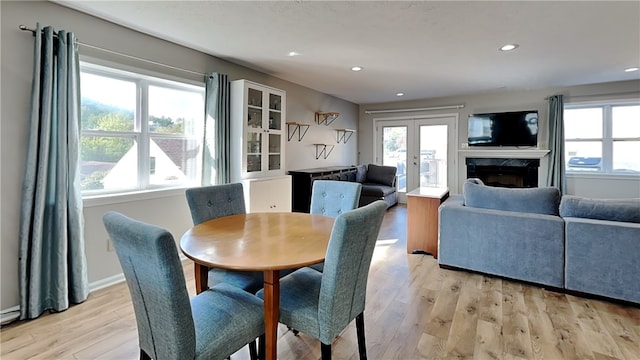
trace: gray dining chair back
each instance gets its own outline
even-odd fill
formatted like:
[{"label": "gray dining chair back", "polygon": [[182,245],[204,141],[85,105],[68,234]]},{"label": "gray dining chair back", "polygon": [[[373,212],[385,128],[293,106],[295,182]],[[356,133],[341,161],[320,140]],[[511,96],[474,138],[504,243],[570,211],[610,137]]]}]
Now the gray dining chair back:
[{"label": "gray dining chair back", "polygon": [[241,183],[226,184],[200,187],[187,189],[185,193],[194,225],[196,225],[208,220],[231,215],[246,213],[245,201],[244,198],[243,187]]},{"label": "gray dining chair back", "polygon": [[224,359],[248,344],[252,344],[250,351],[252,358],[256,357],[255,340],[264,333],[263,302],[254,296],[227,284],[221,284],[196,296],[190,300],[182,267],[173,236],[165,229],[135,220],[116,212],[108,212],[102,217],[105,227],[113,244],[124,273],[133,304],[137,326],[141,359]]},{"label": "gray dining chair back", "polygon": [[[194,225],[197,225],[203,222],[221,217],[246,213],[243,187],[241,183],[231,183],[233,184],[214,185],[187,189],[185,193]],[[211,268],[208,272],[208,284],[210,287],[220,283],[228,283],[249,292],[254,293],[263,287],[264,283],[263,273],[258,271],[236,271],[217,268]]]},{"label": "gray dining chair back", "polygon": [[[332,180],[314,180],[312,187],[312,195],[310,207],[310,213],[334,217],[358,207],[362,185],[356,182],[352,182]],[[320,263],[310,266],[310,267],[318,271],[323,272],[324,263]]]},{"label": "gray dining chair back", "polygon": [[331,180],[317,180],[313,182],[310,209],[310,214],[318,214],[333,217],[337,216],[344,212],[352,210],[358,207],[362,186],[360,183],[354,182]]},{"label": "gray dining chair back", "polygon": [[[360,208],[340,214],[336,217],[329,242],[325,260],[323,274],[308,267],[299,269],[281,279],[280,286],[280,322],[317,339],[321,342],[322,360],[331,359],[331,343],[348,325],[355,318],[360,358],[366,360],[366,350],[364,332],[364,314],[368,274],[377,238],[387,206],[384,201],[380,200]],[[263,292],[259,291],[257,295],[262,298]]]}]

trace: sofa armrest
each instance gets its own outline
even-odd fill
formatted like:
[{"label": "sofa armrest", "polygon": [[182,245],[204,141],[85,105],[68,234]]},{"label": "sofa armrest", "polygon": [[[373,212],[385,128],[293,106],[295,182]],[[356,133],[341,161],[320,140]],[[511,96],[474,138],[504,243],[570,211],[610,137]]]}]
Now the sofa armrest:
[{"label": "sofa armrest", "polygon": [[461,195],[452,195],[439,207],[439,264],[467,269],[557,287],[564,287],[564,221],[559,216],[543,214],[476,208],[465,206]]}]

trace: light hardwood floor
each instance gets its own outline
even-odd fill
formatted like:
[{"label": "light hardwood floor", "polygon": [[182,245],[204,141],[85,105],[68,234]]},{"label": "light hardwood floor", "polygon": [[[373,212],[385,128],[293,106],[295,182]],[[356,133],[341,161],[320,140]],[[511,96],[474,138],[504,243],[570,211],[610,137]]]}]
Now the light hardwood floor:
[{"label": "light hardwood floor", "polygon": [[[640,360],[640,308],[601,300],[594,300],[568,295],[521,283],[467,272],[440,269],[432,256],[406,254],[406,207],[397,205],[387,213],[375,252],[369,279],[365,323],[369,359],[625,359]],[[0,358],[8,359],[136,359],[138,355],[136,325],[128,291],[124,283],[91,294],[86,302],[61,313],[46,315],[36,320],[17,323],[1,328]],[[284,327],[279,326],[278,359],[320,359],[320,343],[303,334],[295,336]],[[334,359],[358,359],[355,326],[353,322],[333,344]],[[185,260],[185,272],[190,293],[194,294],[193,265]],[[233,356],[233,360],[249,359],[246,347]]]}]

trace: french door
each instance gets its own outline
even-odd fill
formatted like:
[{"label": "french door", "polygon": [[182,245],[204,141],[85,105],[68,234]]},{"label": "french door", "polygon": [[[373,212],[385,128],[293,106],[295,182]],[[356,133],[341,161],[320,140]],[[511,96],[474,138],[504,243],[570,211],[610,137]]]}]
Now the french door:
[{"label": "french door", "polygon": [[406,193],[420,187],[453,187],[457,182],[455,175],[457,157],[455,151],[457,144],[457,115],[441,115],[431,117],[417,118],[381,119],[375,120],[376,134],[375,144],[377,161],[385,165],[397,167],[399,201],[406,204]]}]

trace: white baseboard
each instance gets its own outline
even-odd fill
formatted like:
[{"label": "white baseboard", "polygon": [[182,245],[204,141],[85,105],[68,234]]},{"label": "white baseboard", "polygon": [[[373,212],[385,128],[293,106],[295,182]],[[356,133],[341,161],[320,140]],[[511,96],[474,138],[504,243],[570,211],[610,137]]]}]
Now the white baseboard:
[{"label": "white baseboard", "polygon": [[89,284],[89,292],[93,292],[122,282],[126,280],[123,273],[121,273],[116,275],[103,279],[97,281]]},{"label": "white baseboard", "polygon": [[20,315],[20,307],[21,306],[17,305],[10,308],[1,311],[0,314],[0,325],[4,325],[17,319]]},{"label": "white baseboard", "polygon": [[[116,275],[90,283],[89,286],[89,293],[126,281],[123,273],[121,273]],[[20,315],[20,305],[17,305],[0,311],[0,325],[4,325],[17,319]],[[180,260],[183,261],[190,260],[180,253]]]}]

